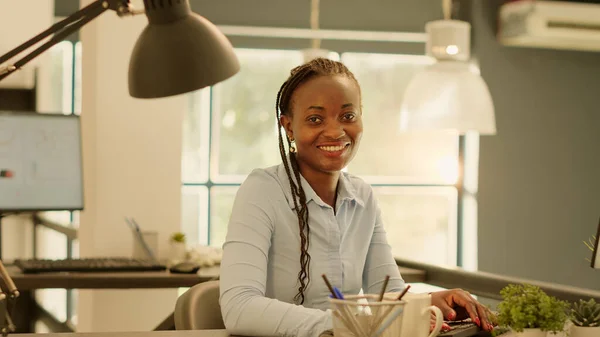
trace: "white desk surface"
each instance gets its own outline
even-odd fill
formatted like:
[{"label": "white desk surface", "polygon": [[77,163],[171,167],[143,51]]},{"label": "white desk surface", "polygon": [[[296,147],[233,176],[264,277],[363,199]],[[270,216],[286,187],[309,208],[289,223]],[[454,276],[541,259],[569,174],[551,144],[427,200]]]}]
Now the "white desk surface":
[{"label": "white desk surface", "polygon": [[[143,331],[137,332],[100,332],[78,333],[46,333],[42,335],[45,337],[229,337],[230,335],[224,330],[197,330],[179,331],[171,330],[169,331],[151,331],[147,332]],[[13,336],[20,337],[41,337],[41,334],[13,334]],[[514,337],[515,335],[509,332],[500,336],[504,337]],[[551,335],[553,336],[560,337],[564,336],[563,334]]]},{"label": "white desk surface", "polygon": [[167,331],[147,331],[125,332],[87,332],[64,333],[51,333],[37,334],[33,333],[21,334],[13,334],[8,336],[19,337],[97,337],[229,337],[229,334],[224,330],[196,330],[180,331],[171,330]]}]

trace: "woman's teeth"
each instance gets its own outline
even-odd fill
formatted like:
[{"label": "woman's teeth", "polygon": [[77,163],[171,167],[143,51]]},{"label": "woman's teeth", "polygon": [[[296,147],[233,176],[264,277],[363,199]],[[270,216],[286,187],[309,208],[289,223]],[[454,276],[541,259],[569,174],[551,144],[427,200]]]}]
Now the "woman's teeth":
[{"label": "woman's teeth", "polygon": [[346,147],[344,146],[320,146],[319,148],[326,151],[331,152],[340,151],[344,149]]}]

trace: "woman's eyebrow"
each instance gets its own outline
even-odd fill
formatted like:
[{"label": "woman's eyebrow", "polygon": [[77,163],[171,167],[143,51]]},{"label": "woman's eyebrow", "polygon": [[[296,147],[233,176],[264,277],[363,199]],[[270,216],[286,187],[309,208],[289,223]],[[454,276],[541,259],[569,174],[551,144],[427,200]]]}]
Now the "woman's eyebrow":
[{"label": "woman's eyebrow", "polygon": [[[325,108],[321,106],[316,106],[312,105],[314,106],[310,106],[306,109],[309,110],[313,109],[316,110],[321,110],[321,111],[325,110]],[[353,107],[353,104],[351,103],[346,103],[341,106],[342,109],[350,107]]]}]

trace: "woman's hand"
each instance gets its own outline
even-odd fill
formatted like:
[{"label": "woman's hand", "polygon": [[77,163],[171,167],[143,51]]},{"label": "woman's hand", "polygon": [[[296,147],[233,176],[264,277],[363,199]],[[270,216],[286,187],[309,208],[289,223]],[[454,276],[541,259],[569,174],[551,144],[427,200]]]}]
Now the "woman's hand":
[{"label": "woman's hand", "polygon": [[462,320],[470,317],[472,321],[484,330],[489,331],[493,330],[492,314],[488,309],[473,298],[470,293],[461,289],[454,289],[450,290],[446,290],[431,293],[432,300],[432,304],[439,308],[443,314],[445,319],[450,320]]}]

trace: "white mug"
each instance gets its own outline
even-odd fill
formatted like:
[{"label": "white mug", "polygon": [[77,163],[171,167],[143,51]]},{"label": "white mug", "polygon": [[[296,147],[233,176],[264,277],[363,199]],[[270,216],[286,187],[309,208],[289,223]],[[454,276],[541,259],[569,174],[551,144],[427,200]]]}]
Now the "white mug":
[{"label": "white mug", "polygon": [[[417,293],[406,293],[402,300],[406,302],[404,309],[401,326],[396,327],[390,326],[387,331],[401,330],[401,334],[396,334],[395,337],[431,337],[435,336],[440,332],[443,322],[443,315],[440,309],[431,304],[431,295],[425,293],[421,294]],[[435,316],[435,326],[430,333],[431,313],[433,312]],[[386,299],[396,298],[398,294],[386,293]],[[383,336],[388,337],[392,337],[391,335],[384,333]]]}]

